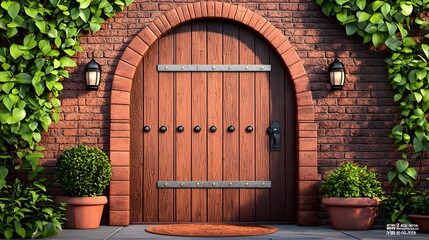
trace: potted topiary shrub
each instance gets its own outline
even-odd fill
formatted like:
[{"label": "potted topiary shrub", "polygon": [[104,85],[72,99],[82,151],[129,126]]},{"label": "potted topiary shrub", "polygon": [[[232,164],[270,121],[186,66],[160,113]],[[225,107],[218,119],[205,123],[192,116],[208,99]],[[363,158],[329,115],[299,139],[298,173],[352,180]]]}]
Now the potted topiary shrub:
[{"label": "potted topiary shrub", "polygon": [[362,230],[371,229],[378,212],[378,207],[380,203],[380,198],[382,194],[381,184],[377,179],[377,174],[372,171],[368,171],[366,166],[362,167],[347,161],[329,173],[323,182],[321,187],[324,192],[324,196],[322,202],[326,207],[330,220],[331,227],[335,229]]},{"label": "potted topiary shrub", "polygon": [[67,203],[65,228],[70,228],[91,229],[99,227],[104,206],[107,202],[107,196],[102,196],[105,189],[108,185],[112,174],[110,161],[106,154],[100,148],[83,145],[79,145],[66,150],[57,158],[55,178],[62,188],[67,196],[58,196],[56,201]]},{"label": "potted topiary shrub", "polygon": [[417,191],[410,197],[411,212],[408,216],[412,222],[418,225],[419,231],[424,232],[429,232],[429,191],[427,190],[425,191]]}]

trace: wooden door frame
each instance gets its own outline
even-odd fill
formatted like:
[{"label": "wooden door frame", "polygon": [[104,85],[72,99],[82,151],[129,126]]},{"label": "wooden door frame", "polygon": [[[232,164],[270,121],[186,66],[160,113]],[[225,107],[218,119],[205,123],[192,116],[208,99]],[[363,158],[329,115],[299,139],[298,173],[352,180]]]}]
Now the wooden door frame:
[{"label": "wooden door frame", "polygon": [[210,1],[186,4],[169,11],[155,20],[143,29],[130,43],[123,53],[117,65],[113,80],[111,93],[110,132],[110,156],[113,174],[110,185],[109,210],[109,225],[130,225],[130,203],[130,99],[132,82],[138,66],[151,45],[172,29],[189,21],[201,19],[214,18],[235,21],[252,29],[270,44],[280,57],[289,73],[296,96],[297,128],[296,126],[297,146],[297,225],[318,225],[318,190],[317,185],[319,179],[317,164],[317,125],[315,120],[313,99],[308,77],[301,60],[290,43],[280,30],[276,28],[268,21],[260,15],[248,9],[227,3]]}]

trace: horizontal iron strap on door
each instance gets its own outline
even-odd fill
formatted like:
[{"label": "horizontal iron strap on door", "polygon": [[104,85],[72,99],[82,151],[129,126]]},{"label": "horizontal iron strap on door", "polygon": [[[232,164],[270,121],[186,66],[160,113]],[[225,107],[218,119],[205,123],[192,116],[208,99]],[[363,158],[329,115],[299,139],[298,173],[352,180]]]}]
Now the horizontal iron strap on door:
[{"label": "horizontal iron strap on door", "polygon": [[271,181],[157,181],[157,188],[271,188]]},{"label": "horizontal iron strap on door", "polygon": [[271,71],[271,65],[158,65],[156,69],[160,72],[266,72]]}]

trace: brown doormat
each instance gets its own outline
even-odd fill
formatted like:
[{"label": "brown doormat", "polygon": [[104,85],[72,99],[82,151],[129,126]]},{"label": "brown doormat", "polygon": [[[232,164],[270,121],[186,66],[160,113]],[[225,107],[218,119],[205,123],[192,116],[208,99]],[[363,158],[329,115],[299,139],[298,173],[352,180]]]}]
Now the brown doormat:
[{"label": "brown doormat", "polygon": [[278,228],[256,225],[251,225],[229,224],[170,224],[168,225],[162,225],[146,228],[146,231],[152,233],[164,235],[178,236],[201,237],[228,237],[251,236],[255,236],[260,235],[271,234],[277,232]]}]

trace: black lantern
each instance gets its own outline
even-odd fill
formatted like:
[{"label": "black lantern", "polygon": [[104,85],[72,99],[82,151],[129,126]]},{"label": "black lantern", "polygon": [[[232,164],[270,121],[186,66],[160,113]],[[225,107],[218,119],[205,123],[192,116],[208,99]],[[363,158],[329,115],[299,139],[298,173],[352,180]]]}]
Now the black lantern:
[{"label": "black lantern", "polygon": [[342,89],[345,82],[345,71],[344,64],[339,61],[340,60],[335,59],[329,66],[329,71],[328,69],[330,81],[332,89],[333,90],[340,90]]},{"label": "black lantern", "polygon": [[92,52],[92,58],[85,68],[85,75],[87,87],[90,90],[98,90],[101,78],[101,67],[94,59],[94,55]]}]

